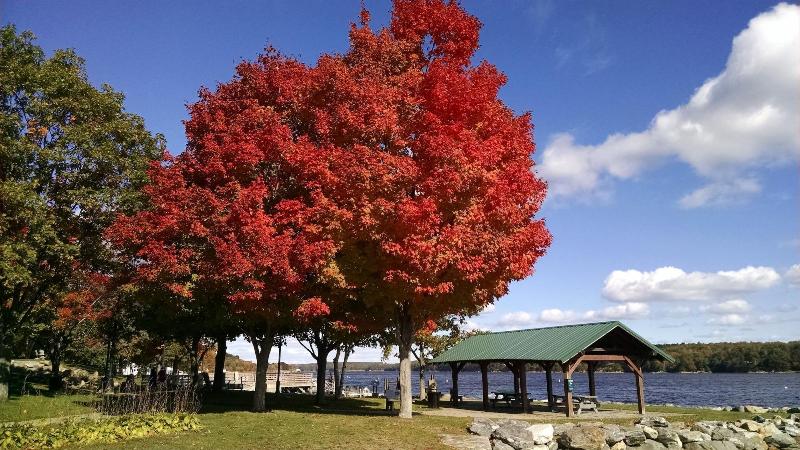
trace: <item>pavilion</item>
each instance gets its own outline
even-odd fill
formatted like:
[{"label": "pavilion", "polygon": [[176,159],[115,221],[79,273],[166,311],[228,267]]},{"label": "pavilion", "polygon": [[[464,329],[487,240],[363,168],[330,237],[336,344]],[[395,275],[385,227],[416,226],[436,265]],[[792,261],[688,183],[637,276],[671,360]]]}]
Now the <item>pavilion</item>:
[{"label": "pavilion", "polygon": [[590,396],[595,396],[595,371],[600,363],[611,362],[623,364],[635,375],[639,414],[645,414],[644,391],[642,364],[648,360],[659,360],[674,361],[672,357],[618,321],[611,321],[491,333],[472,336],[462,341],[434,358],[430,363],[437,364],[449,363],[452,373],[452,399],[457,403],[458,395],[458,374],[467,363],[479,364],[482,376],[483,408],[489,410],[488,363],[504,363],[514,375],[515,391],[519,393],[524,412],[529,411],[526,372],[529,364],[538,364],[545,370],[547,383],[548,405],[551,409],[555,407],[553,392],[552,370],[557,363],[560,367],[564,381],[564,403],[567,417],[574,415],[571,376],[581,363],[586,363]]}]

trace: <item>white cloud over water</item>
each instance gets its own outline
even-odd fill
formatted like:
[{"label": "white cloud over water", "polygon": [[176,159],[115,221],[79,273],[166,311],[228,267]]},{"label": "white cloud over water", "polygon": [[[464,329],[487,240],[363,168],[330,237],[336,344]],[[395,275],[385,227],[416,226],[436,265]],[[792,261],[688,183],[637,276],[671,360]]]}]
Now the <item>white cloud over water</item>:
[{"label": "white cloud over water", "polygon": [[640,132],[611,134],[599,145],[580,145],[570,133],[557,134],[545,148],[537,170],[549,183],[549,194],[554,198],[603,194],[614,179],[634,179],[647,170],[669,161],[681,161],[706,180],[706,184],[685,195],[679,202],[680,207],[690,208],[738,202],[761,191],[761,185],[750,171],[760,168],[786,164],[800,157],[800,101],[800,61],[797,51],[800,46],[800,6],[782,3],[752,19],[745,30],[733,39],[732,49],[723,72],[700,85],[686,104],[657,113],[646,130]]}]

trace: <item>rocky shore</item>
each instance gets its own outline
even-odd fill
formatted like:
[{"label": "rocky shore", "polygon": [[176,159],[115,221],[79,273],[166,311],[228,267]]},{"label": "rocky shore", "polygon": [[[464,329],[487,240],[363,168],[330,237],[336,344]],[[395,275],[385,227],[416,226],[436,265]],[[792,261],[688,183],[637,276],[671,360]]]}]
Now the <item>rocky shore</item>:
[{"label": "rocky shore", "polygon": [[679,449],[694,450],[800,450],[800,414],[793,414],[787,418],[756,416],[752,419],[743,419],[731,422],[713,421],[702,421],[689,425],[679,422],[670,422],[661,417],[643,417],[632,426],[595,423],[532,424],[524,421],[505,419],[494,420],[476,417],[468,429],[471,435],[444,435],[442,441],[445,445],[464,450],[675,450]]}]

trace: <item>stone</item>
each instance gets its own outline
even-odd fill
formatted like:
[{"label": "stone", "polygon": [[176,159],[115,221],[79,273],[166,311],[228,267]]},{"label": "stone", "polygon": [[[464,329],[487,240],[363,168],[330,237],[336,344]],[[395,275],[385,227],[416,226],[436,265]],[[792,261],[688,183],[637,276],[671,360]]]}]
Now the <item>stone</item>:
[{"label": "stone", "polygon": [[646,439],[644,432],[640,429],[635,429],[633,430],[629,430],[626,434],[624,441],[628,446],[636,446],[640,445],[644,443]]},{"label": "stone", "polygon": [[666,428],[662,428],[658,430],[658,435],[656,439],[659,443],[663,444],[666,448],[676,448],[678,449],[682,447],[682,442],[677,432]]},{"label": "stone", "polygon": [[745,419],[737,422],[737,425],[741,428],[747,431],[754,432],[758,432],[762,427],[761,423],[766,422],[766,419],[760,416],[755,417],[761,417],[762,421],[754,420],[747,420]]},{"label": "stone", "polygon": [[716,428],[711,434],[712,440],[716,441],[720,441],[727,440],[733,437],[735,433],[731,430],[727,428]]},{"label": "stone", "polygon": [[700,421],[702,422],[697,422],[692,426],[691,430],[696,431],[702,432],[706,434],[711,435],[715,429],[719,428],[722,424],[718,422],[706,421]]},{"label": "stone", "polygon": [[658,431],[655,429],[651,427],[643,425],[637,425],[638,428],[639,426],[644,433],[647,439],[655,440],[658,436]]},{"label": "stone", "polygon": [[491,440],[500,440],[517,450],[530,448],[537,444],[530,438],[527,428],[530,424],[526,423],[522,425],[518,423],[514,423],[510,421],[501,425],[491,433]]},{"label": "stone", "polygon": [[667,448],[662,444],[654,440],[648,439],[643,443],[635,448],[638,450],[664,450]]},{"label": "stone", "polygon": [[554,432],[554,427],[550,424],[533,424],[527,428],[531,440],[532,440],[538,445],[547,444],[553,440]]},{"label": "stone", "polygon": [[606,443],[613,448],[614,445],[620,442],[624,441],[625,437],[626,437],[626,433],[618,427],[615,429],[611,428],[611,429],[607,428],[605,429],[606,433]]},{"label": "stone", "polygon": [[558,443],[554,440],[547,445],[548,449],[549,450],[558,450]]},{"label": "stone", "polygon": [[496,423],[489,419],[483,418],[474,418],[473,422],[472,422],[468,428],[468,431],[475,435],[484,436],[489,437],[492,433],[498,426]]},{"label": "stone", "polygon": [[679,430],[678,434],[683,444],[695,442],[711,441],[711,435],[699,431],[683,430]]},{"label": "stone", "polygon": [[669,422],[665,418],[657,416],[646,416],[639,419],[636,423],[637,424],[650,427],[663,427],[665,428],[670,426]]},{"label": "stone", "polygon": [[772,435],[778,433],[780,433],[780,430],[775,424],[769,423],[765,425],[759,430],[759,434],[763,435],[764,436]]},{"label": "stone", "polygon": [[605,437],[605,433],[602,428],[591,426],[580,426],[574,427],[566,431],[559,436],[558,441],[560,447],[576,450],[608,450]]},{"label": "stone", "polygon": [[490,450],[493,448],[488,437],[487,436],[473,435],[453,435],[445,434],[441,436],[441,442],[445,445],[461,450]]},{"label": "stone", "polygon": [[491,449],[494,450],[515,450],[513,447],[507,444],[500,440],[495,439],[491,439]]},{"label": "stone", "polygon": [[763,414],[768,412],[770,410],[767,408],[751,405],[745,405],[742,407],[744,412],[756,414]]},{"label": "stone", "polygon": [[736,446],[732,443],[728,441],[703,441],[701,442],[694,442],[686,444],[683,448],[686,450],[736,450]]},{"label": "stone", "polygon": [[800,427],[793,425],[787,425],[789,424],[785,425],[783,431],[793,437],[797,437],[800,436]]},{"label": "stone", "polygon": [[753,417],[753,421],[760,423],[763,423],[767,421],[768,420],[764,417],[760,415],[757,415]]},{"label": "stone", "polygon": [[767,450],[768,448],[767,444],[763,440],[759,437],[746,438],[742,440],[743,445],[742,446],[742,450]]},{"label": "stone", "polygon": [[562,423],[554,425],[554,435],[560,435],[564,433],[566,431],[576,426],[576,424],[571,422],[565,422],[567,423]]},{"label": "stone", "polygon": [[621,441],[614,444],[610,447],[610,450],[625,450],[627,449],[627,445],[622,441]]},{"label": "stone", "polygon": [[798,443],[793,437],[786,433],[782,432],[778,432],[773,434],[769,435],[764,438],[764,442],[769,445],[779,448],[797,447]]}]

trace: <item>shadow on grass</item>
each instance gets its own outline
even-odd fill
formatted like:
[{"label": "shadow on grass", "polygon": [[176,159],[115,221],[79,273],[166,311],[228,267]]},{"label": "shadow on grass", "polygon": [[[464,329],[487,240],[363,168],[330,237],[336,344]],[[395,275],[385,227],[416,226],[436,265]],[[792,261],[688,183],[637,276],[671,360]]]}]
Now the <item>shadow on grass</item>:
[{"label": "shadow on grass", "polygon": [[[296,394],[280,394],[268,393],[266,401],[267,409],[274,411],[285,411],[320,414],[334,414],[368,416],[391,416],[396,415],[398,411],[385,411],[385,400],[380,398],[349,398],[335,399],[327,396],[325,403],[321,405],[314,404],[314,395]],[[245,391],[225,391],[218,393],[209,393],[205,395],[200,414],[232,412],[233,411],[251,411],[253,392]]]}]

